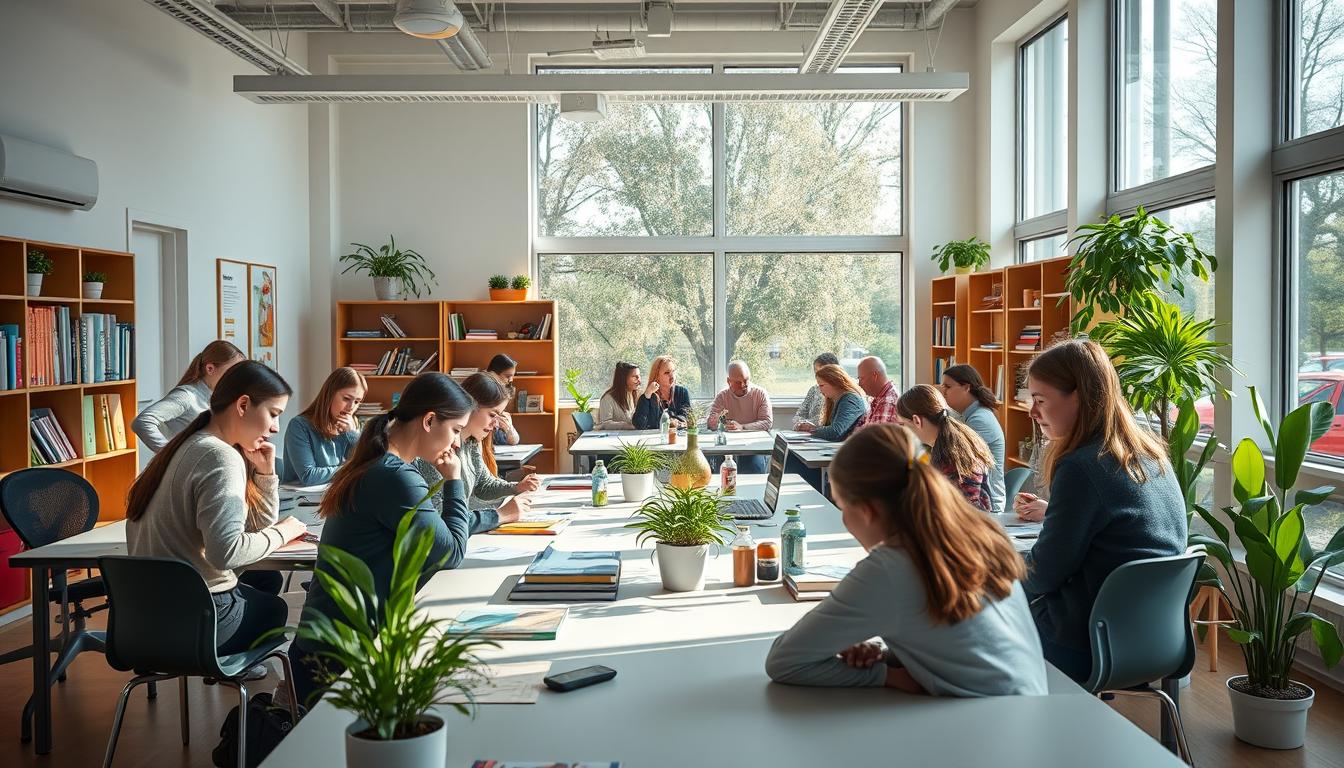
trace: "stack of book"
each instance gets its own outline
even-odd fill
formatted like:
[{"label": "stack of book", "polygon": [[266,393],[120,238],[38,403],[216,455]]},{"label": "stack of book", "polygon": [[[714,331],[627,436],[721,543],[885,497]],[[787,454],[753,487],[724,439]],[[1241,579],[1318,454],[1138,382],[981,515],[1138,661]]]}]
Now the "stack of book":
[{"label": "stack of book", "polygon": [[1029,351],[1035,351],[1040,349],[1042,334],[1042,329],[1040,325],[1025,325],[1020,333],[1015,348],[1016,350]]},{"label": "stack of book", "polygon": [[24,381],[21,373],[23,360],[23,341],[18,324],[0,324],[0,390],[12,390],[24,385]]},{"label": "stack of book", "polygon": [[818,565],[806,568],[804,573],[800,575],[785,574],[783,579],[785,587],[795,601],[818,601],[824,599],[831,591],[851,570],[851,566],[831,565]]},{"label": "stack of book", "polygon": [[383,338],[387,336],[382,330],[376,329],[349,329],[344,334],[346,338]]},{"label": "stack of book", "polygon": [[412,357],[413,352],[409,346],[387,350],[371,374],[379,376],[386,375],[398,376],[403,375],[417,375],[429,369],[437,357],[437,352],[432,353],[428,358],[423,359]]},{"label": "stack of book", "polygon": [[475,637],[493,640],[555,640],[560,627],[567,615],[568,608],[533,608],[529,609],[500,606],[488,606],[481,608],[466,608],[454,618],[446,634],[452,635],[471,635]]},{"label": "stack of book", "polygon": [[35,466],[60,463],[77,459],[78,455],[54,414],[49,408],[35,408],[30,413],[30,433],[32,437],[31,464]]},{"label": "stack of book", "polygon": [[408,336],[401,327],[395,322],[395,315],[387,314],[380,315],[380,320],[392,337],[399,338],[404,338]]},{"label": "stack of book", "polygon": [[514,601],[550,602],[555,601],[614,601],[617,595],[621,570],[620,552],[613,551],[560,552],[549,546],[539,553],[510,592],[507,599]]},{"label": "stack of book", "polygon": [[450,377],[457,379],[463,379],[480,372],[481,369],[475,367],[455,366],[450,371]]},{"label": "stack of book", "polygon": [[955,346],[955,316],[951,315],[945,315],[935,318],[933,337],[933,344],[937,346]]},{"label": "stack of book", "polygon": [[501,524],[489,533],[498,535],[556,535],[568,525],[569,517],[560,517],[558,518],[530,519],[521,519],[513,522]]},{"label": "stack of book", "polygon": [[379,402],[364,401],[359,405],[355,411],[355,416],[360,417],[370,417],[378,415],[384,412],[383,404]]},{"label": "stack of book", "polygon": [[465,340],[496,340],[500,337],[497,331],[489,329],[469,329],[465,335]]},{"label": "stack of book", "polygon": [[1002,342],[998,341],[990,341],[981,343],[981,348],[985,349],[994,350],[999,350],[1003,348]]},{"label": "stack of book", "polygon": [[123,450],[128,448],[121,397],[119,393],[95,395],[84,395],[82,399],[82,412],[84,453],[85,457],[115,450]]},{"label": "stack of book", "polygon": [[378,364],[374,363],[350,363],[346,366],[364,375],[372,375],[378,367]]}]

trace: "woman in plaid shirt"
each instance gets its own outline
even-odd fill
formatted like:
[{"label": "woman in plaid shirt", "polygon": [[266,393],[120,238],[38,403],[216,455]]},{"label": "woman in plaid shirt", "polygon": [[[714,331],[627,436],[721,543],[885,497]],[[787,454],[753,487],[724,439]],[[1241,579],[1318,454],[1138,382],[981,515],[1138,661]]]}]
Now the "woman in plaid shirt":
[{"label": "woman in plaid shirt", "polygon": [[932,386],[920,384],[905,392],[896,403],[899,422],[912,429],[930,449],[931,464],[953,481],[972,505],[988,513],[991,507],[987,476],[995,461],[986,443],[969,427],[955,418],[952,411],[939,391]]}]

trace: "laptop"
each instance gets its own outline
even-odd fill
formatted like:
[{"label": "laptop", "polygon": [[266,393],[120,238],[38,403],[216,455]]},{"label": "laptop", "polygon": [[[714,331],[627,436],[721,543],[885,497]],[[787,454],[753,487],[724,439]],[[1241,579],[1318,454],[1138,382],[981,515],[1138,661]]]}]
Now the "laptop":
[{"label": "laptop", "polygon": [[735,499],[726,509],[727,513],[740,520],[758,520],[771,518],[776,510],[789,447],[785,438],[777,434],[774,440],[768,477],[764,492],[764,501],[756,499]]}]

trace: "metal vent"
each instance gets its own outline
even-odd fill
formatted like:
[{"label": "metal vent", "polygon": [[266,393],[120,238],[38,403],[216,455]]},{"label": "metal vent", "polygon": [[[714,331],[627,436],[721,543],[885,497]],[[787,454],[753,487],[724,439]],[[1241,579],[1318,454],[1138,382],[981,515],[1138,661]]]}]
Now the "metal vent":
[{"label": "metal vent", "polygon": [[799,68],[801,74],[833,73],[861,34],[869,25],[883,4],[881,0],[833,0],[829,9]]},{"label": "metal vent", "polygon": [[205,0],[146,0],[150,4],[203,35],[262,70],[279,75],[309,75],[308,70],[265,42],[241,25],[221,13]]}]

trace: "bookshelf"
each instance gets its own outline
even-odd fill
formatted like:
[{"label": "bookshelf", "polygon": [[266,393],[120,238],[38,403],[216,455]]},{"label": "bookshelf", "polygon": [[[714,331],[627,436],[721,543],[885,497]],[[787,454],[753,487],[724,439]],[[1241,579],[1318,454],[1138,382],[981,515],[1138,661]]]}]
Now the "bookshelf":
[{"label": "bookshelf", "polygon": [[931,300],[932,338],[930,370],[935,386],[939,383],[941,371],[967,360],[967,329],[969,321],[969,308],[967,300],[969,275],[948,275],[932,280]]},{"label": "bookshelf", "polygon": [[[967,298],[968,332],[967,337],[968,348],[965,362],[975,368],[989,387],[994,390],[998,368],[1005,365],[1005,347],[1009,346],[1005,334],[1005,308],[1002,300],[995,304],[986,301],[987,297],[1003,293],[1003,269],[985,272],[972,273],[968,278]],[[996,414],[1002,422],[1003,407],[1001,402],[996,408]]]},{"label": "bookshelf", "polygon": [[[19,327],[24,361],[15,388],[0,390],[0,423],[6,426],[6,440],[0,442],[0,478],[32,465],[33,438],[27,426],[32,409],[49,408],[76,453],[76,459],[42,466],[65,469],[87,479],[99,495],[99,522],[124,519],[127,491],[138,472],[137,443],[131,428],[137,402],[136,382],[133,377],[117,381],[31,386],[36,331],[28,324],[28,310],[42,306],[68,309],[74,335],[78,336],[77,319],[84,314],[116,314],[118,322],[135,323],[135,256],[130,253],[84,248],[79,246],[0,237],[0,323]],[[120,396],[120,424],[126,438],[126,448],[87,453],[83,438],[85,425],[83,398],[114,394]],[[17,535],[0,518],[0,614],[27,604],[29,578],[26,569],[16,572],[7,566],[7,556],[19,550]],[[26,255],[29,245],[42,249],[53,263],[53,272],[44,278],[40,296],[26,297]],[[88,270],[107,273],[102,299],[82,299],[82,274]]]}]

